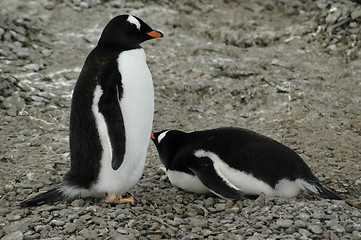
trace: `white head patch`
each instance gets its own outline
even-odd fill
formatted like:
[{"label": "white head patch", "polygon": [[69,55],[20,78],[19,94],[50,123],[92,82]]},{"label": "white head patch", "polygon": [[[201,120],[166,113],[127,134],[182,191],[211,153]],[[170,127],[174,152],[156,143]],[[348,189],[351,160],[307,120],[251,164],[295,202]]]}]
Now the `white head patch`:
[{"label": "white head patch", "polygon": [[165,131],[159,135],[157,141],[158,139],[158,143],[160,143],[162,140],[170,130],[166,130],[168,131]]},{"label": "white head patch", "polygon": [[132,24],[136,25],[136,27],[140,30],[141,25],[140,23],[134,16],[130,15],[129,16],[127,19],[127,21],[131,23]]}]

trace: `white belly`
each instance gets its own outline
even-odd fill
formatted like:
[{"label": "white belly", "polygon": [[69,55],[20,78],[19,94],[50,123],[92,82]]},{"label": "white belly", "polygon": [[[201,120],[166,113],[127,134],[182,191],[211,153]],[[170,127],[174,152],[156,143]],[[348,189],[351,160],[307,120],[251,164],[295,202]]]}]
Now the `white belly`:
[{"label": "white belly", "polygon": [[167,173],[168,177],[172,184],[184,190],[189,192],[200,193],[209,193],[210,191],[199,179],[197,176],[189,174],[182,172],[171,170],[167,170]]},{"label": "white belly", "polygon": [[111,168],[112,152],[107,128],[105,124],[104,117],[96,110],[102,91],[98,89],[99,98],[97,101],[97,92],[94,97],[93,110],[99,129],[99,133],[103,150],[100,173],[97,182],[91,189],[95,192],[101,193],[108,192],[121,194],[127,191],[137,183],[141,177],[143,173],[152,126],[154,107],[154,92],[151,74],[146,63],[146,57],[143,49],[137,49],[126,51],[121,53],[118,59],[118,67],[122,77],[123,95],[119,103],[124,119],[126,141],[125,145],[126,149],[123,163],[116,171]]}]

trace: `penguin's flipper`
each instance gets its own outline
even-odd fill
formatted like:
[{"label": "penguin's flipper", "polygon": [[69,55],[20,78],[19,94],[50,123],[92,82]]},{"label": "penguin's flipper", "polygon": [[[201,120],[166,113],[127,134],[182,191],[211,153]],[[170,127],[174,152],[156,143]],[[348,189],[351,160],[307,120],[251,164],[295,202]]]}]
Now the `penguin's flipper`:
[{"label": "penguin's flipper", "polygon": [[243,198],[244,196],[243,192],[241,191],[225,178],[225,176],[214,167],[214,163],[210,158],[206,157],[197,158],[197,161],[189,167],[197,176],[200,180],[210,191],[219,196],[226,199],[238,200]]},{"label": "penguin's flipper", "polygon": [[107,75],[103,77],[104,81],[100,83],[103,93],[99,101],[98,108],[99,106],[99,111],[104,117],[107,127],[107,129],[112,149],[112,167],[115,171],[120,167],[124,159],[125,151],[125,132],[124,121],[120,105],[120,100],[123,94],[123,90],[121,84],[121,78],[116,61],[113,62],[108,68]]},{"label": "penguin's flipper", "polygon": [[27,207],[38,206],[44,204],[50,204],[62,201],[68,198],[58,189],[60,188],[55,188],[43,193],[41,193],[32,198],[22,201],[19,205],[22,207]]}]

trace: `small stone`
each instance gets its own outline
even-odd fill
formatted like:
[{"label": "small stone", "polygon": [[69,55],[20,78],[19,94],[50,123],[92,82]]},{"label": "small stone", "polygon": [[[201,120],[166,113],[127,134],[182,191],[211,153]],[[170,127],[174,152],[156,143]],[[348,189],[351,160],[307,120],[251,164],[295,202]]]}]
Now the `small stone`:
[{"label": "small stone", "polygon": [[64,225],[64,221],[60,220],[52,219],[54,220],[50,221],[50,225],[53,226],[63,226]]},{"label": "small stone", "polygon": [[312,214],[312,217],[316,219],[320,219],[324,220],[330,219],[333,217],[330,215],[328,215],[322,212],[316,211]]},{"label": "small stone", "polygon": [[208,222],[209,221],[198,218],[191,218],[190,221],[190,225],[194,227],[199,227],[203,228],[207,227],[208,223]]},{"label": "small stone", "polygon": [[9,221],[15,221],[20,219],[22,217],[18,214],[10,213],[6,215],[6,219]]},{"label": "small stone", "polygon": [[334,44],[330,45],[326,48],[332,51],[337,51],[337,46]]},{"label": "small stone", "polygon": [[79,234],[85,238],[88,239],[97,239],[97,235],[96,230],[92,230],[84,229],[80,231],[79,230]]},{"label": "small stone", "polygon": [[301,213],[297,216],[303,221],[308,221],[308,220],[310,217],[310,215],[306,213]]},{"label": "small stone", "polygon": [[263,194],[261,194],[254,202],[254,204],[261,207],[265,206],[266,202],[266,196]]},{"label": "small stone", "polygon": [[233,110],[234,109],[232,104],[228,103],[223,107],[227,110]]},{"label": "small stone", "polygon": [[7,184],[4,186],[4,190],[7,192],[12,191],[14,189],[14,185],[12,184]]},{"label": "small stone", "polygon": [[305,222],[301,220],[296,220],[295,223],[295,225],[301,228],[305,228],[307,226],[306,222]]},{"label": "small stone", "polygon": [[293,222],[292,220],[286,219],[277,219],[276,224],[276,228],[287,228],[291,226],[292,226]]},{"label": "small stone", "polygon": [[17,50],[16,48],[16,52],[15,50],[17,56],[21,59],[25,59],[29,58],[30,54],[30,52],[28,48],[18,48]]},{"label": "small stone", "polygon": [[0,239],[2,240],[22,240],[23,238],[23,233],[20,231],[16,231],[11,233],[7,235],[5,235],[5,236]]},{"label": "small stone", "polygon": [[24,66],[25,70],[28,70],[35,71],[35,72],[40,70],[40,66],[38,64],[32,63],[33,64],[29,64]]},{"label": "small stone", "polygon": [[333,7],[330,11],[329,15],[327,16],[325,20],[326,20],[326,23],[331,24],[329,25],[335,24],[340,17],[342,13],[340,9],[334,8]]},{"label": "small stone", "polygon": [[214,199],[211,197],[208,198],[204,200],[205,207],[209,208],[207,207],[213,207],[214,203]]},{"label": "small stone", "polygon": [[6,111],[7,115],[14,117],[17,116],[17,110],[14,108],[10,108],[12,109],[7,109]]},{"label": "small stone", "polygon": [[24,99],[20,97],[18,92],[14,92],[10,97],[5,98],[4,102],[3,100],[3,106],[4,104],[5,108],[10,109],[14,108],[17,109],[22,109],[26,107],[25,101]]},{"label": "small stone", "polygon": [[0,28],[0,38],[2,38],[3,34],[4,36],[5,30],[3,28]]},{"label": "small stone", "polygon": [[44,57],[49,57],[51,55],[52,51],[48,49],[43,49],[41,52]]},{"label": "small stone", "polygon": [[220,212],[218,211],[224,211],[225,209],[225,204],[215,204],[215,207],[216,211]]},{"label": "small stone", "polygon": [[361,8],[357,8],[356,10],[351,13],[351,19],[355,20],[356,19],[360,17],[361,17]]},{"label": "small stone", "polygon": [[353,203],[353,207],[360,209],[361,209],[361,201]]},{"label": "small stone", "polygon": [[50,171],[54,171],[55,170],[53,166],[53,164],[49,164],[45,165],[44,169]]},{"label": "small stone", "polygon": [[330,228],[335,231],[339,233],[344,233],[345,231],[345,229],[342,225],[338,224],[334,224],[330,225]]},{"label": "small stone", "polygon": [[355,181],[355,184],[356,186],[361,185],[361,179],[359,179]]},{"label": "small stone", "polygon": [[352,239],[355,240],[360,240],[361,238],[361,232],[356,230],[354,231],[353,231],[352,235]]},{"label": "small stone", "polygon": [[173,211],[173,209],[171,205],[167,205],[164,207],[164,211],[167,213],[172,213]]},{"label": "small stone", "polygon": [[76,232],[75,231],[77,227],[76,224],[72,223],[66,223],[63,228],[65,232],[69,234],[70,233]]},{"label": "small stone", "polygon": [[301,230],[300,228],[298,232],[303,236],[308,237],[310,237],[312,235],[308,230],[301,228]]},{"label": "small stone", "polygon": [[56,5],[55,2],[50,2],[46,4],[45,3],[44,8],[47,10],[53,10],[54,9]]},{"label": "small stone", "polygon": [[85,8],[89,8],[89,4],[86,2],[81,2],[80,5],[80,7]]},{"label": "small stone", "polygon": [[339,237],[333,232],[331,232],[330,235],[330,240],[339,240]]},{"label": "small stone", "polygon": [[310,231],[316,234],[322,234],[323,232],[323,230],[320,226],[316,225],[311,225],[307,228],[309,228],[309,230],[312,230]]}]

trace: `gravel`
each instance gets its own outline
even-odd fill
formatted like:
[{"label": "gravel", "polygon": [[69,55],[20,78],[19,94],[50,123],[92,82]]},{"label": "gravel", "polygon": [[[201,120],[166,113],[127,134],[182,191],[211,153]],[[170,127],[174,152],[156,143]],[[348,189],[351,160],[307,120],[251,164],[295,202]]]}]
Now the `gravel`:
[{"label": "gravel", "polygon": [[[208,4],[202,1],[125,1],[69,0],[59,1],[35,0],[26,5],[20,0],[5,0],[0,11],[0,212],[0,239],[250,239],[361,239],[361,169],[360,160],[361,124],[361,84],[360,38],[361,8],[357,2],[329,0],[303,1],[299,0],[257,1],[212,1]],[[107,205],[104,200],[88,199],[77,199],[52,206],[46,205],[34,208],[20,208],[17,203],[26,197],[59,185],[69,166],[68,129],[71,95],[76,80],[86,56],[95,45],[102,28],[111,17],[128,11],[138,16],[166,35],[163,39],[143,44],[154,80],[156,101],[154,130],[171,128],[189,131],[226,126],[237,126],[251,129],[276,139],[298,152],[325,185],[335,190],[354,206],[350,206],[344,201],[324,200],[306,193],[292,199],[271,198],[263,195],[234,202],[211,195],[202,195],[187,193],[172,186],[165,174],[154,147],[150,146],[143,178],[131,191],[137,200],[136,205]]]}]

